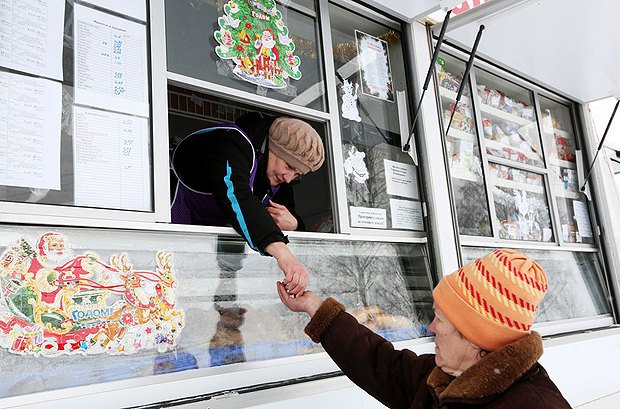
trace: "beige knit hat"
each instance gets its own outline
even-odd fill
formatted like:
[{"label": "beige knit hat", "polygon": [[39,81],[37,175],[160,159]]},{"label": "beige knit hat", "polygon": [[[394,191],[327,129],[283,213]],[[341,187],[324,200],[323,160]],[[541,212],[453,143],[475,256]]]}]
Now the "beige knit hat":
[{"label": "beige knit hat", "polygon": [[470,263],[442,279],[434,290],[433,294],[434,302],[449,320],[465,338],[486,350],[495,350],[530,333],[537,309],[548,287],[546,273],[537,263],[524,253],[509,249],[497,249]]},{"label": "beige knit hat", "polygon": [[276,119],[271,126],[269,130],[269,151],[303,174],[319,169],[324,161],[324,149],[322,140],[316,131],[307,123],[301,120],[292,118],[282,117]]}]

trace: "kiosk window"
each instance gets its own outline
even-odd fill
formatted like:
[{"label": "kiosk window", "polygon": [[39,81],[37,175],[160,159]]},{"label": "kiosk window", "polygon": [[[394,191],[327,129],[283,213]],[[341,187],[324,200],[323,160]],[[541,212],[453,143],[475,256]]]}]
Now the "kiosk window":
[{"label": "kiosk window", "polygon": [[257,2],[218,0],[193,1],[189,0],[165,0],[168,71],[238,90],[269,97],[274,99],[317,110],[326,110],[324,78],[316,9],[313,1],[291,2],[271,2],[273,8],[253,7]]},{"label": "kiosk window", "polygon": [[[171,197],[173,201],[177,199],[178,176],[189,186],[193,188],[193,184],[186,182],[190,179],[198,183],[207,177],[200,176],[209,169],[206,162],[200,159],[200,152],[196,150],[192,151],[190,157],[185,153],[186,160],[179,153],[175,153],[175,147],[191,133],[210,127],[233,124],[238,119],[247,113],[258,112],[257,108],[227,99],[210,96],[206,94],[177,87],[171,86],[168,93],[169,113],[169,129],[171,152],[177,167],[182,166],[184,170],[171,171]],[[329,176],[329,164],[326,160],[318,170],[306,174],[288,184],[283,182],[273,200],[285,205],[300,222],[298,230],[318,232],[334,232]],[[254,194],[267,190],[263,167],[268,161],[263,157],[258,160],[258,169],[254,182]],[[325,142],[325,124],[303,119],[311,125]],[[225,224],[225,219],[221,218],[210,221],[206,218],[204,223],[195,219],[194,224],[217,225]],[[192,210],[209,213],[200,202],[192,202],[187,205]],[[266,116],[282,116],[280,114],[262,109],[259,111]],[[219,207],[214,207],[212,212],[219,212]],[[212,193],[206,189],[203,193]],[[255,147],[258,151],[262,147]],[[176,211],[173,205],[172,212]]]},{"label": "kiosk window", "polygon": [[145,1],[139,2],[114,14],[105,9],[71,1],[57,1],[23,5],[19,1],[6,11],[10,27],[2,27],[11,39],[2,38],[3,57],[0,61],[0,200],[7,201],[148,212],[153,211],[150,108],[148,24]]}]

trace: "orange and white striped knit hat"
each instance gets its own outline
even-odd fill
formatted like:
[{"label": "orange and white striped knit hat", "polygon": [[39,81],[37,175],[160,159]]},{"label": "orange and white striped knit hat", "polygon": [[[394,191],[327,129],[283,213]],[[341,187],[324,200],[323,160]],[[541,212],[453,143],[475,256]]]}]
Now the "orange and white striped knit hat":
[{"label": "orange and white striped knit hat", "polygon": [[530,333],[530,329],[535,317],[536,311],[548,288],[547,277],[543,269],[527,255],[511,249],[498,249],[464,266],[455,272],[443,278],[434,290],[433,295],[436,305],[465,338],[482,348],[491,351],[508,344]]}]

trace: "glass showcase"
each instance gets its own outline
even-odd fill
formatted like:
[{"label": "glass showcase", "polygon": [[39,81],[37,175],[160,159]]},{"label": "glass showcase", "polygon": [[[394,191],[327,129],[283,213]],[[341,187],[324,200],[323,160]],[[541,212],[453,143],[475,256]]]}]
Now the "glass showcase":
[{"label": "glass showcase", "polygon": [[[570,107],[502,78],[488,71],[474,67],[471,80],[475,85],[475,98],[472,102],[469,83],[457,108],[454,103],[464,69],[464,61],[447,53],[441,53],[436,63],[437,79],[444,127],[454,111],[452,122],[446,138],[446,149],[459,225],[459,234],[474,236],[493,236],[498,239],[549,242],[594,244],[589,208],[585,196],[578,191],[577,162],[573,117]],[[493,223],[489,222],[488,213],[493,216]]]},{"label": "glass showcase", "polygon": [[[273,258],[260,256],[237,238],[176,233],[124,232],[122,241],[117,240],[117,232],[108,230],[74,229],[45,230],[3,226],[0,238],[3,248],[0,258],[0,361],[4,364],[0,379],[0,398],[43,391],[194,369],[304,355],[322,351],[302,332],[308,317],[287,310],[280,302],[275,287],[282,274]],[[305,240],[293,240],[290,247],[310,272],[309,288],[325,297],[334,295],[362,323],[392,341],[416,339],[428,335],[426,328],[432,317],[432,291],[428,257],[422,245],[332,240]],[[32,251],[40,246],[44,251]],[[43,264],[49,269],[38,269]]]},{"label": "glass showcase", "polygon": [[457,93],[463,79],[462,74],[465,69],[465,65],[462,61],[440,54],[435,67],[438,80],[441,109],[441,115],[445,129],[452,116],[452,121],[445,140],[445,148],[449,167],[460,234],[476,236],[492,236],[491,224],[482,168],[479,143],[476,133],[476,126],[469,83],[466,84],[459,104],[456,106]]},{"label": "glass showcase", "polygon": [[545,97],[540,96],[540,100],[542,116],[541,127],[544,140],[547,148],[550,173],[551,187],[557,203],[560,218],[562,241],[566,243],[594,243],[593,234],[588,211],[586,197],[580,190],[577,173],[576,140],[570,108]]}]

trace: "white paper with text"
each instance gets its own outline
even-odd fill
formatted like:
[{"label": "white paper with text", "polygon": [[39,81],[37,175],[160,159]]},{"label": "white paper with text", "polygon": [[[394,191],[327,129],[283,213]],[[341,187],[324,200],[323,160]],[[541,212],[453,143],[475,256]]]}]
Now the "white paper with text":
[{"label": "white paper with text", "polygon": [[368,228],[378,228],[385,229],[387,225],[386,209],[375,208],[358,207],[350,206],[351,222],[351,227]]},{"label": "white paper with text", "polygon": [[392,228],[397,229],[402,229],[423,231],[424,229],[422,209],[420,202],[407,200],[394,199],[390,199],[390,204]]},{"label": "white paper with text", "polygon": [[0,185],[60,190],[60,149],[61,127],[61,84],[54,81],[9,73],[0,72]]},{"label": "white paper with text", "polygon": [[62,65],[63,31],[65,1],[51,0],[0,0],[0,66],[21,71],[40,76],[59,80],[63,80]]},{"label": "white paper with text", "polygon": [[149,113],[147,63],[146,26],[141,24],[110,15],[87,7],[76,5],[74,10],[75,48],[75,103],[148,117]]},{"label": "white paper with text", "polygon": [[117,114],[99,110],[78,107],[74,107],[74,145],[75,205],[130,210],[151,211],[151,191],[148,140],[149,131],[147,119],[139,117]]},{"label": "white paper with text", "polygon": [[386,183],[386,192],[390,195],[405,197],[415,199],[419,199],[419,195],[418,188],[416,171],[414,165],[384,159],[384,163]]}]

